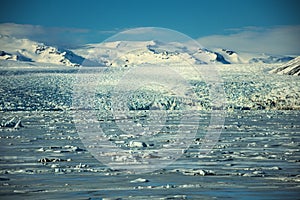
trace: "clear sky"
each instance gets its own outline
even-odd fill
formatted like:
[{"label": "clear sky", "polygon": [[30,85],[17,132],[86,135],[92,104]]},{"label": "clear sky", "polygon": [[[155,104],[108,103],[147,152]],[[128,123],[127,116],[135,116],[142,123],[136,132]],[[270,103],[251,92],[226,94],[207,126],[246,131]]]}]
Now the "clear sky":
[{"label": "clear sky", "polygon": [[[45,27],[54,27],[58,30],[64,28],[77,30],[79,33],[82,29],[81,36],[85,38],[86,42],[98,42],[119,31],[130,28],[151,26],[168,28],[182,32],[195,39],[206,36],[227,34],[233,29],[247,27],[262,27],[266,28],[276,26],[300,25],[299,0],[191,0],[86,0],[9,0],[1,2],[0,13],[0,23],[13,23],[20,24],[39,25]],[[83,30],[89,30],[89,34]],[[56,32],[52,30],[49,34]]]}]

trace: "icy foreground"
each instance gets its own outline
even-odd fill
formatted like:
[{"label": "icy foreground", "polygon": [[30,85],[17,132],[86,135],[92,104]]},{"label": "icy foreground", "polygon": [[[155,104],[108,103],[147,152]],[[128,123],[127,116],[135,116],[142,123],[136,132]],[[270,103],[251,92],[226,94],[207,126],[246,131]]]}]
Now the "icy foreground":
[{"label": "icy foreground", "polygon": [[[274,65],[222,65],[218,66],[218,70],[223,81],[223,87],[226,99],[224,110],[298,110],[300,107],[300,87],[299,77],[293,76],[283,76],[267,73],[274,68]],[[67,68],[62,66],[55,68],[25,68],[19,71],[20,65],[16,68],[1,68],[1,92],[0,111],[7,111],[58,110],[70,110],[72,107],[72,91],[76,78],[77,69]],[[201,77],[194,74],[186,74],[187,82],[195,95],[196,99],[181,99],[162,88],[152,88],[146,87],[136,92],[132,93],[130,102],[128,105],[131,110],[142,110],[150,106],[157,106],[166,109],[184,109],[192,102],[197,108],[197,110],[206,110],[208,111],[212,109],[211,100],[209,96],[209,86]],[[98,87],[95,94],[97,98],[93,100],[100,110],[106,111],[110,109],[110,91],[115,87],[119,80],[130,68],[103,68],[99,68],[99,83],[101,87]],[[31,76],[28,80],[28,76],[36,72],[48,74],[51,76]]]},{"label": "icy foreground", "polygon": [[[200,118],[199,127],[194,138],[190,140],[191,144],[175,162],[156,171],[144,174],[134,174],[129,170],[118,170],[109,168],[94,158],[88,149],[93,149],[96,145],[84,146],[75,127],[76,120],[71,117],[74,111],[72,104],[73,85],[77,76],[91,76],[85,70],[80,73],[74,68],[60,66],[56,68],[32,67],[0,67],[0,89],[1,103],[0,120],[1,124],[0,139],[1,150],[0,155],[0,189],[1,199],[90,199],[238,199],[243,198],[248,199],[265,197],[265,199],[296,199],[299,195],[299,146],[300,139],[299,104],[299,76],[284,76],[267,73],[275,67],[271,65],[247,65],[221,65],[217,68],[224,83],[227,114],[222,133],[215,146],[208,155],[201,155],[200,150],[210,119],[211,108],[207,87],[211,87],[200,78],[191,73],[186,79],[197,96],[195,102],[203,110],[198,110]],[[105,117],[105,113],[99,113],[97,122],[105,129],[105,138],[120,148],[130,151],[133,159],[142,155],[147,158],[156,157],[155,151],[170,145],[176,138],[172,137],[178,128],[178,121],[175,116],[169,116],[162,129],[150,137],[135,134],[135,128],[131,134],[120,131],[114,119],[109,116]],[[171,93],[151,88],[144,88],[132,96],[132,102],[128,105],[133,113],[144,113],[147,105],[155,100],[155,106],[162,106],[171,111],[180,111],[189,108],[190,102],[174,98]],[[109,92],[118,82],[115,75],[121,74],[131,68],[99,68],[99,83],[95,89],[95,104],[98,110],[109,111]],[[147,122],[145,114],[134,118],[142,129]],[[120,155],[114,159],[126,159]]]}]

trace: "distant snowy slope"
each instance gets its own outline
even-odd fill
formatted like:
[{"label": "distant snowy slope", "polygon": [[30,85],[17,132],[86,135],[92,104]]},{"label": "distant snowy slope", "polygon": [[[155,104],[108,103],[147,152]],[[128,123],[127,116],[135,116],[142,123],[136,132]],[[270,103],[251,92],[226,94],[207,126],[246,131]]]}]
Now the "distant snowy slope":
[{"label": "distant snowy slope", "polygon": [[285,56],[279,56],[264,54],[238,53],[234,51],[226,49],[214,49],[210,50],[205,48],[196,48],[188,46],[188,44],[176,43],[164,43],[157,41],[115,41],[113,42],[107,42],[96,44],[89,44],[77,49],[72,50],[74,53],[91,60],[99,64],[109,66],[129,66],[144,63],[178,63],[184,61],[197,64],[240,64],[263,63],[283,63],[293,59],[293,57]]},{"label": "distant snowy slope", "polygon": [[237,52],[232,50],[224,49],[213,49],[214,52],[218,53],[223,56],[225,60],[229,62],[231,64],[246,64],[263,63],[267,64],[278,63],[284,63],[289,61],[293,59],[294,57],[289,56],[277,55],[266,54],[253,53]]},{"label": "distant snowy slope", "polygon": [[29,62],[47,63],[60,65],[71,66],[79,66],[84,59],[84,58],[76,55],[67,49],[62,51],[54,47],[48,46],[42,43],[35,42],[27,39],[18,39],[13,37],[0,35],[0,60],[26,61]]},{"label": "distant snowy slope", "polygon": [[271,73],[282,74],[298,76],[300,76],[300,56],[299,56],[294,59],[273,70],[272,69]]},{"label": "distant snowy slope", "polygon": [[97,44],[90,44],[78,49],[71,50],[81,56],[107,66],[128,66],[140,64],[145,63],[172,63],[174,64],[186,61],[190,63],[201,64],[215,63],[216,64],[228,64],[229,62],[225,60],[223,56],[215,52],[205,49],[192,49],[180,43],[164,43],[156,41],[117,41],[113,42],[108,42]]},{"label": "distant snowy slope", "polygon": [[277,63],[285,63],[293,59],[293,57],[287,56],[279,56],[267,55],[269,56],[263,55],[265,56],[255,57],[250,59],[249,62],[250,63],[264,63],[268,64]]}]

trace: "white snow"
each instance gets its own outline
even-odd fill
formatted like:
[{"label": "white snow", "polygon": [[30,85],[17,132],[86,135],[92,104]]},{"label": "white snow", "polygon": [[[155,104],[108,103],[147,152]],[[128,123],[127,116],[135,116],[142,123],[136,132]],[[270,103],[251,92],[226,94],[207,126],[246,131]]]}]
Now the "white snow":
[{"label": "white snow", "polygon": [[257,54],[241,52],[237,52],[226,49],[215,49],[211,50],[197,47],[188,43],[175,43],[177,42],[166,43],[151,40],[153,41],[120,41],[106,42],[95,44],[89,44],[81,48],[71,50],[75,53],[83,57],[94,61],[100,64],[108,66],[132,66],[147,63],[153,63],[157,64],[162,63],[168,63],[177,64],[183,61],[186,61],[192,64],[238,64],[261,63],[281,63],[286,62],[292,59],[292,57],[266,54]]},{"label": "white snow", "polygon": [[184,43],[172,42],[166,43],[152,40],[146,41],[112,41],[93,44],[88,44],[80,48],[74,49],[72,51],[60,49],[27,39],[20,39],[5,35],[0,35],[0,60],[31,62],[52,64],[57,65],[74,66],[85,65],[87,66],[96,65],[120,67],[125,66],[134,66],[147,63],[154,64],[168,64],[177,65],[184,62],[191,64],[238,64],[261,63],[285,63],[293,58],[289,56],[282,56],[266,54],[257,54],[241,52],[236,52],[232,50],[224,49],[214,49],[210,50],[188,42]]},{"label": "white snow", "polygon": [[162,63],[169,63],[176,64],[184,62],[188,62],[192,64],[200,64],[209,63],[224,64],[223,62],[217,60],[217,54],[213,52],[206,49],[195,49],[195,47],[185,46],[179,43],[164,43],[156,41],[116,41],[112,42],[106,42],[98,44],[90,44],[80,49],[76,49],[72,50],[72,51],[81,56],[107,66],[132,66],[147,63],[153,63],[157,64]]},{"label": "white snow", "polygon": [[12,60],[17,61],[18,58],[17,55],[13,55],[4,51],[0,51],[0,60]]},{"label": "white snow", "polygon": [[300,56],[299,56],[294,59],[290,61],[271,71],[271,73],[282,74],[298,76],[300,76]]},{"label": "white snow", "polygon": [[0,35],[0,45],[1,49],[0,56],[0,60],[6,60],[23,61],[32,62],[45,63],[61,65],[70,66],[77,66],[80,64],[71,62],[70,58],[72,58],[71,53],[65,51],[61,52],[61,51],[54,47],[48,46],[42,43],[35,42],[28,39],[19,39],[12,37],[8,36]]},{"label": "white snow", "polygon": [[283,63],[288,62],[288,61],[293,59],[294,58],[290,56],[280,55],[273,55],[265,53],[261,54],[262,53],[255,53],[241,52],[237,52],[232,50],[226,49],[219,49],[217,48],[212,50],[217,53],[218,53],[223,56],[223,58],[231,64],[248,64],[257,63],[264,64]]}]

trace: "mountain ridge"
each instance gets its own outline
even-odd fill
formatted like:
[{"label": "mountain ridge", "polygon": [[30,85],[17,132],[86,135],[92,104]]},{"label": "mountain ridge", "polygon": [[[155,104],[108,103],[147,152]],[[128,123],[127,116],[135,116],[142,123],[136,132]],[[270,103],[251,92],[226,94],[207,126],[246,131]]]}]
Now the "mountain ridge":
[{"label": "mountain ridge", "polygon": [[294,58],[290,56],[277,56],[266,54],[247,54],[227,49],[211,49],[190,47],[188,44],[174,43],[165,43],[157,41],[118,41],[88,44],[76,49],[61,49],[57,47],[49,46],[45,44],[27,39],[20,39],[5,35],[0,35],[0,60],[6,60],[18,62],[41,63],[47,63],[56,65],[73,66],[93,66],[97,65],[104,66],[124,66],[137,65],[143,63],[180,63],[183,59],[195,64],[240,64],[263,63],[271,64],[274,63],[286,63]]},{"label": "mountain ridge", "polygon": [[289,75],[300,76],[300,56],[297,57],[282,65],[277,68],[273,69],[270,73],[285,75]]},{"label": "mountain ridge", "polygon": [[46,63],[69,66],[80,66],[84,59],[84,58],[73,53],[72,51],[64,49],[60,49],[55,47],[46,45],[43,43],[36,42],[28,39],[17,39],[17,38],[5,35],[0,35],[0,60],[20,61],[27,62]]}]

